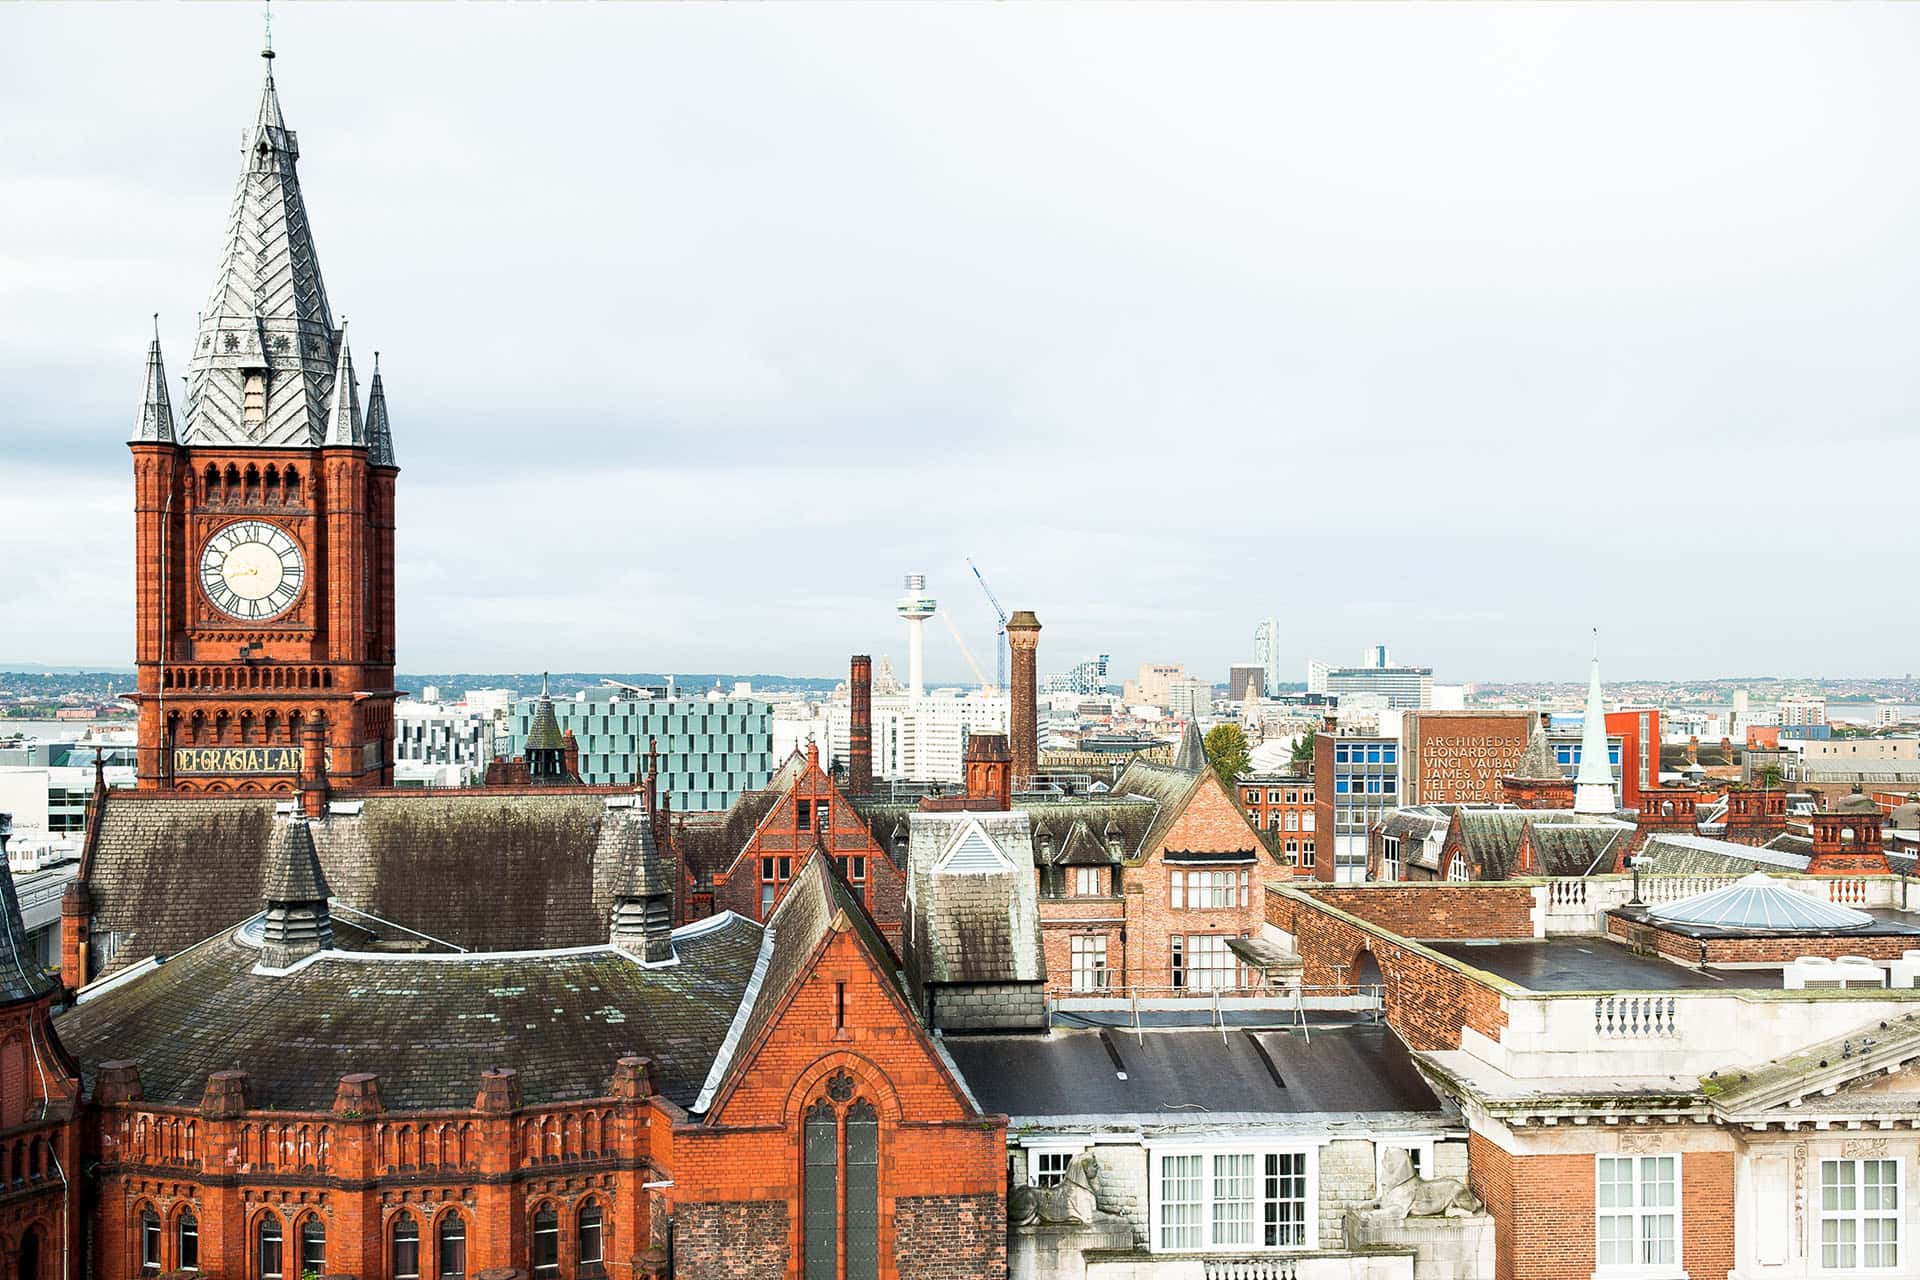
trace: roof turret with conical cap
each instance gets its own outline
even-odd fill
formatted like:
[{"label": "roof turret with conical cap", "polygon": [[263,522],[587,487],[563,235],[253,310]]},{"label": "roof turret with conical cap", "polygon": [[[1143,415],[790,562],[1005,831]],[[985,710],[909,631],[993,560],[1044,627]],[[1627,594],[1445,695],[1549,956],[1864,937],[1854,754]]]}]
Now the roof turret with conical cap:
[{"label": "roof turret with conical cap", "polygon": [[391,431],[380,368],[380,355],[376,350],[374,366],[366,412],[366,434],[370,452],[370,460],[373,465],[391,467],[396,465],[392,445]]},{"label": "roof turret with conical cap", "polygon": [[338,356],[338,343],[297,176],[298,138],[285,124],[274,81],[272,51],[267,50],[267,70],[228,221],[221,263],[196,334],[181,438],[184,443],[309,447],[324,442]]},{"label": "roof turret with conical cap", "polygon": [[331,947],[333,939],[328,901],[330,891],[320,866],[307,818],[300,815],[289,816],[269,852],[262,896],[266,907],[262,929],[262,966],[281,970],[306,956]]},{"label": "roof turret with conical cap", "polygon": [[1601,688],[1596,631],[1582,735],[1582,753],[1576,778],[1575,811],[1582,814],[1614,814],[1617,808]]},{"label": "roof turret with conical cap", "polygon": [[176,438],[174,421],[163,363],[156,314],[154,336],[149,346],[143,402],[132,439],[136,443],[174,443]]},{"label": "roof turret with conical cap", "polygon": [[339,334],[337,364],[331,400],[328,408],[326,431],[323,443],[329,446],[359,446],[367,444],[367,435],[353,369],[344,321]]},{"label": "roof turret with conical cap", "polygon": [[669,860],[659,855],[653,830],[653,821],[639,796],[627,811],[618,833],[619,859],[610,932],[610,944],[651,964],[673,959],[672,930],[673,867]]},{"label": "roof turret with conical cap", "polygon": [[1174,761],[1174,767],[1196,773],[1203,772],[1209,767],[1203,739],[1196,720],[1190,718],[1186,724],[1181,743]]},{"label": "roof turret with conical cap", "polygon": [[1521,780],[1531,781],[1562,780],[1564,777],[1543,723],[1536,722],[1523,755],[1509,776]]},{"label": "roof turret with conical cap", "polygon": [[527,751],[565,751],[564,736],[559,728],[553,702],[549,694],[547,675],[543,673],[542,691],[538,700],[530,723],[526,745]]}]

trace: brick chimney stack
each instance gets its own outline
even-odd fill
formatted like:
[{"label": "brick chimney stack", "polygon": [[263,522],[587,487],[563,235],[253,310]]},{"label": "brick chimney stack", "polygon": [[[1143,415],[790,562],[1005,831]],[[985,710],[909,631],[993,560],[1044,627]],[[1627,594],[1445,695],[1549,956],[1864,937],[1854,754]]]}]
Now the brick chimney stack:
[{"label": "brick chimney stack", "polygon": [[1020,610],[1005,625],[1011,661],[1009,721],[1009,737],[1012,760],[1012,787],[1030,785],[1037,774],[1037,647],[1041,625],[1032,611]]},{"label": "brick chimney stack", "polygon": [[303,750],[299,788],[302,811],[308,819],[316,820],[324,817],[329,796],[329,783],[326,765],[326,747],[323,727],[315,717],[302,725],[302,744]]},{"label": "brick chimney stack", "polygon": [[848,785],[850,794],[858,796],[870,793],[873,789],[871,708],[872,666],[871,656],[862,654],[851,657],[849,690],[850,694],[850,722],[848,752]]},{"label": "brick chimney stack", "polygon": [[997,734],[973,734],[968,740],[964,762],[967,808],[973,810],[1008,811],[1011,806],[1011,782],[1012,760],[1006,736]]}]

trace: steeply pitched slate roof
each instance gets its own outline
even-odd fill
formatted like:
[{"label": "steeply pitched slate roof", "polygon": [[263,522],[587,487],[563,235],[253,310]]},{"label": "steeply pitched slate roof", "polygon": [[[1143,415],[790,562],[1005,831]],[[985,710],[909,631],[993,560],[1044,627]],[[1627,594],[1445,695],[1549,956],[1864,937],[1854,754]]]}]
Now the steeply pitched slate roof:
[{"label": "steeply pitched slate roof", "polygon": [[1173,767],[1190,772],[1198,773],[1209,767],[1203,740],[1196,720],[1190,718],[1186,725]]},{"label": "steeply pitched slate roof", "polygon": [[[1569,825],[1598,831],[1615,830],[1631,836],[1633,824],[1560,810],[1501,809],[1462,807],[1456,816],[1469,857],[1478,866],[1480,879],[1508,879],[1515,871],[1523,832],[1531,828],[1535,834],[1537,848],[1546,828]],[[1567,854],[1568,862],[1577,855],[1577,845],[1561,842],[1552,847]],[[1560,838],[1545,836],[1549,844]],[[1551,874],[1579,874],[1575,872],[1555,872]]]},{"label": "steeply pitched slate roof", "polygon": [[331,895],[320,867],[307,820],[303,816],[281,821],[268,854],[262,896],[265,901],[282,903],[323,902]]},{"label": "steeply pitched slate roof", "polygon": [[832,871],[830,858],[809,856],[768,921],[752,987],[734,1015],[723,1046],[690,1109],[704,1112],[750,1062],[752,1053],[794,987],[807,976],[814,954],[821,948],[837,920],[843,918],[887,982],[899,991],[897,960],[860,903]]},{"label": "steeply pitched slate roof", "polygon": [[676,931],[676,964],[648,969],[609,947],[582,952],[486,957],[369,956],[330,951],[280,977],[252,973],[261,953],[228,931],[117,987],[100,992],[58,1018],[57,1033],[82,1066],[88,1087],[101,1060],[138,1061],[145,1097],[160,1104],[197,1105],[209,1071],[233,1069],[248,1071],[256,1106],[321,1111],[331,1107],[339,1076],[362,1071],[380,1075],[383,1100],[390,1109],[467,1108],[488,1068],[511,1067],[518,1073],[524,1102],[534,1104],[604,1096],[617,1058],[636,1053],[653,1059],[661,1091],[681,1106],[690,1105],[726,1033],[753,970],[762,935],[761,926],[729,914]]},{"label": "steeply pitched slate roof", "polygon": [[1476,879],[1495,880],[1508,878],[1516,862],[1521,839],[1531,815],[1540,811],[1508,810],[1484,810],[1464,808],[1456,815],[1467,856],[1476,869]]},{"label": "steeply pitched slate roof", "polygon": [[556,713],[551,698],[544,693],[537,701],[525,742],[525,750],[544,750],[563,751],[566,745],[564,736],[558,724]]},{"label": "steeply pitched slate roof", "polygon": [[[1036,863],[1046,860],[1041,847],[1044,839],[1055,852],[1056,861],[1076,823],[1085,822],[1094,833],[1103,838],[1110,826],[1119,833],[1124,859],[1138,859],[1162,807],[1158,801],[1142,796],[1128,796],[1116,793],[1059,800],[1016,798],[1012,808],[1028,815],[1034,840]],[[891,853],[895,826],[907,822],[918,811],[918,803],[864,801],[855,804],[876,840]]]},{"label": "steeply pitched slate roof", "polygon": [[1069,866],[1110,865],[1117,861],[1104,841],[1095,835],[1084,819],[1078,819],[1074,824],[1054,861],[1056,865]]},{"label": "steeply pitched slate roof", "polygon": [[4,939],[0,939],[0,1005],[38,998],[50,992],[56,984],[28,956],[27,932],[24,927],[16,884],[9,868],[0,861],[0,930],[4,930]]},{"label": "steeply pitched slate roof", "polygon": [[[604,795],[479,793],[455,795],[390,792],[366,796],[357,815],[333,814],[310,825],[324,879],[340,902],[464,948],[496,950],[588,945],[605,942],[620,858],[618,822]],[[276,819],[274,798],[149,796],[113,791],[102,808],[97,842],[83,870],[94,907],[94,929],[123,935],[110,970],[151,955],[172,953],[259,911],[274,839],[285,818]]]},{"label": "steeply pitched slate roof", "polygon": [[1114,784],[1113,791],[1118,794],[1144,797],[1157,803],[1159,808],[1152,825],[1139,845],[1129,856],[1136,859],[1147,849],[1158,846],[1183,812],[1191,797],[1201,784],[1206,774],[1136,760],[1128,764]]},{"label": "steeply pitched slate roof", "polygon": [[[1039,981],[1044,972],[1027,816],[1016,812],[924,814],[913,819],[908,864],[913,890],[913,972],[916,982],[963,983]],[[957,870],[955,853],[982,839],[990,842],[1005,871]]]},{"label": "steeply pitched slate roof", "polygon": [[1632,836],[1634,829],[1615,824],[1587,825],[1550,823],[1531,826],[1529,835],[1538,861],[1540,874],[1554,876],[1579,876],[1612,872],[1618,852]]},{"label": "steeply pitched slate roof", "polygon": [[1707,837],[1671,834],[1655,834],[1641,847],[1640,856],[1651,859],[1650,873],[1661,875],[1744,875],[1758,868],[1805,872],[1810,860],[1808,855],[1741,844]]},{"label": "steeply pitched slate roof", "polygon": [[1544,728],[1536,725],[1521,758],[1509,775],[1517,779],[1533,781],[1564,779],[1564,774],[1558,763],[1554,749]]},{"label": "steeply pitched slate roof", "polygon": [[710,883],[713,876],[727,872],[752,835],[785,792],[788,785],[741,793],[724,814],[692,816],[677,821],[675,834],[679,853],[698,883]]}]

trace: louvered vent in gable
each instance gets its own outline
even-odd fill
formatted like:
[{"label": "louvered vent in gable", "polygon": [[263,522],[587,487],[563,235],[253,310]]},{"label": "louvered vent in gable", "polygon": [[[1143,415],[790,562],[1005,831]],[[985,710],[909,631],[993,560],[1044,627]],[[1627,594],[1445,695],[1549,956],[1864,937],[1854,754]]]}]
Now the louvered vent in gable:
[{"label": "louvered vent in gable", "polygon": [[977,822],[970,823],[950,846],[936,867],[936,871],[961,874],[995,874],[1007,872],[1013,865]]}]

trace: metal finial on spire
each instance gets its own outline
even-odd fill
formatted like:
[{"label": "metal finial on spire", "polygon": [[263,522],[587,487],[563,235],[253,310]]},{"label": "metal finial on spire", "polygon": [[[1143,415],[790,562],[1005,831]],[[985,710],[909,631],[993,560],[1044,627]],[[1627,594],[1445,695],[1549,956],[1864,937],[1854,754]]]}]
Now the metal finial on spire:
[{"label": "metal finial on spire", "polygon": [[272,48],[271,29],[271,0],[264,0],[264,17],[265,37],[262,55],[264,59],[270,60],[275,56]]},{"label": "metal finial on spire", "polygon": [[160,335],[158,322],[159,318],[159,312],[153,313],[154,331],[155,338],[157,341]]},{"label": "metal finial on spire", "polygon": [[548,685],[549,673],[543,671],[542,693],[542,697],[548,697]]}]

